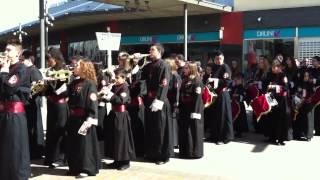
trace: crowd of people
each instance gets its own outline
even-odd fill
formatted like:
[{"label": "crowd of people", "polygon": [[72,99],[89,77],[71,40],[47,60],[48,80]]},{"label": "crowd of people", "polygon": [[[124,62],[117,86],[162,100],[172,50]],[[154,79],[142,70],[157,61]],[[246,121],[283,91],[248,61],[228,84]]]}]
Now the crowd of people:
[{"label": "crowd of people", "polygon": [[[42,73],[33,65],[34,59],[30,51],[23,51],[20,42],[11,39],[6,46],[5,53],[1,54],[0,95],[0,179],[28,179],[30,175],[30,159],[44,157],[44,164],[51,168],[68,165],[69,169],[67,174],[81,178],[98,174],[101,168],[124,170],[130,167],[130,161],[141,158],[159,165],[167,163],[174,154],[174,148],[179,149],[179,158],[188,159],[198,159],[204,156],[203,144],[205,140],[219,145],[228,143],[236,137],[240,137],[249,130],[249,123],[253,122],[256,132],[265,135],[269,143],[285,146],[285,141],[296,140],[310,141],[314,134],[320,135],[319,101],[320,69],[320,56],[313,57],[313,65],[307,66],[303,60],[299,64],[291,57],[276,56],[271,63],[266,56],[260,56],[258,64],[252,65],[245,75],[235,69],[238,63],[233,61],[231,69],[224,61],[224,53],[217,51],[212,62],[208,62],[203,69],[198,63],[187,61],[179,53],[163,59],[164,47],[160,44],[151,45],[148,55],[135,54],[130,55],[126,52],[120,52],[118,56],[118,65],[106,69],[101,65],[81,56],[72,57],[70,65],[66,65],[63,55],[58,48],[50,48],[45,58],[48,68]],[[44,95],[47,100],[47,114],[46,135],[43,131],[41,112],[41,100]],[[251,104],[255,112],[252,121],[247,120],[246,107]],[[113,163],[102,165],[101,160],[103,156],[114,160]],[[264,101],[260,101],[261,97],[269,97]],[[274,104],[265,104],[271,100]]]}]

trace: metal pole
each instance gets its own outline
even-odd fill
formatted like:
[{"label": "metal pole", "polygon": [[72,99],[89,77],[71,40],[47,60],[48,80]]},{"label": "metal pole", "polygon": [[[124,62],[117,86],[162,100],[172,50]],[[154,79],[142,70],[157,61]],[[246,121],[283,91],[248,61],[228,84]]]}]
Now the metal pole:
[{"label": "metal pole", "polygon": [[185,60],[187,60],[188,54],[188,11],[187,4],[184,4],[184,54]]},{"label": "metal pole", "polygon": [[45,68],[45,25],[44,8],[44,0],[39,0],[39,5],[40,13],[39,11],[40,23],[40,60],[41,68]]},{"label": "metal pole", "polygon": [[[108,58],[107,65],[108,69],[111,69],[112,63],[112,50],[108,49],[107,52]],[[110,39],[111,34],[110,33],[111,29],[110,31],[110,27],[107,27],[107,30],[109,38]]]}]

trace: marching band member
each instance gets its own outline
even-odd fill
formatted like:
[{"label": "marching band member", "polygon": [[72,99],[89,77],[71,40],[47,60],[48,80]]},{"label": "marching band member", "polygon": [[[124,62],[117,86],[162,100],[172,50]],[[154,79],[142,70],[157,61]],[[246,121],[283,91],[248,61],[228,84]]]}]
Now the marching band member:
[{"label": "marching band member", "polygon": [[145,82],[146,81],[141,79],[141,73],[140,67],[138,64],[139,58],[134,58],[131,63],[132,67],[131,73],[130,78],[131,76],[131,82],[129,85],[130,94],[131,100],[130,104],[128,106],[128,110],[130,115],[131,121],[131,125],[134,142],[135,151],[137,156],[139,157],[143,157],[144,155],[144,150],[145,146],[144,142],[145,136],[145,127],[144,129],[145,121],[145,108],[143,98],[147,93],[147,91]]},{"label": "marching band member", "polygon": [[100,66],[103,64],[99,64],[95,63],[94,65],[97,78],[97,82],[98,100],[98,125],[96,129],[97,129],[98,140],[101,141],[105,140],[104,139],[103,130],[103,124],[105,117],[108,113],[107,106],[107,102],[101,97],[104,95],[103,90],[107,88],[110,84],[112,75],[106,72],[103,72],[102,69],[104,69]]},{"label": "marching band member", "polygon": [[[42,119],[41,110],[42,103],[41,100],[41,96],[38,95],[40,94],[35,94],[29,99],[25,105],[25,107],[27,119],[29,139],[30,151],[30,155],[31,159],[38,158],[42,158],[45,143],[44,140],[44,135]],[[26,74],[28,77],[30,85],[39,81],[43,79],[42,75],[39,69],[33,64],[35,59],[34,58],[34,57],[29,50],[25,50],[22,54],[20,61],[26,65],[27,66],[27,70]]]},{"label": "marching band member", "polygon": [[231,100],[230,95],[228,91],[228,87],[230,86],[231,80],[231,71],[228,65],[224,63],[224,55],[220,50],[215,56],[214,60],[214,64],[212,68],[212,78],[209,79],[209,82],[213,83],[212,88],[213,86],[216,92],[217,92],[218,96],[211,108],[212,108],[209,117],[212,117],[212,128],[211,133],[212,133],[210,138],[218,145],[223,143],[226,144],[230,142],[234,137],[233,126],[232,115],[231,104]]},{"label": "marching band member", "polygon": [[27,75],[25,76],[27,70],[25,65],[19,62],[19,57],[22,51],[22,46],[19,40],[8,40],[5,50],[5,57],[1,57],[0,84],[0,157],[0,179],[5,180],[13,179],[16,180],[28,180],[31,172],[30,164],[29,149],[27,125],[27,121],[25,113],[24,105],[30,94],[30,83]]},{"label": "marching band member", "polygon": [[[265,90],[267,89],[267,85],[266,80],[267,76],[270,71],[270,65],[268,60],[266,56],[262,55],[259,58],[258,64],[254,76],[253,74],[253,78],[249,81],[249,87],[247,88],[246,95],[246,100],[249,104],[256,96],[256,95],[265,94],[266,93]],[[257,118],[255,114],[253,112],[252,120],[255,130],[259,133],[263,133],[262,130],[263,132],[262,126],[264,126],[265,120],[265,116],[262,116],[259,121],[260,122],[257,122]],[[255,93],[257,92],[254,92],[254,89],[258,89],[258,94]],[[253,88],[253,90],[249,89],[253,86],[254,86],[257,88]]]},{"label": "marching band member", "polygon": [[179,129],[178,122],[179,115],[178,112],[179,98],[181,83],[182,82],[181,77],[178,73],[177,70],[177,65],[173,59],[165,59],[166,63],[169,64],[169,65],[171,69],[171,78],[169,82],[169,87],[167,96],[170,103],[172,117],[173,139],[173,143],[174,147],[178,147],[179,143],[178,142],[178,133]]},{"label": "marching band member", "polygon": [[147,158],[153,161],[158,165],[160,165],[168,162],[170,157],[173,153],[172,130],[172,123],[170,117],[170,105],[167,96],[169,86],[170,74],[170,67],[161,59],[164,52],[164,47],[160,44],[155,44],[150,47],[150,58],[152,62],[146,65],[142,70],[142,79],[146,80],[147,94],[145,98],[146,113],[145,122],[145,140],[146,140],[145,144],[146,158]]},{"label": "marching band member", "polygon": [[186,63],[183,70],[184,74],[184,79],[181,86],[179,108],[180,112],[179,121],[179,154],[181,158],[201,158],[203,155],[203,138],[204,134],[203,119],[203,110],[204,108],[202,100],[202,83],[197,69],[197,65],[193,63]]},{"label": "marching band member", "polygon": [[[319,56],[315,56],[314,58],[313,56],[313,63],[314,69],[313,67],[312,77],[313,77],[312,81],[315,87],[319,89],[320,87],[320,58]],[[315,134],[316,136],[320,136],[320,106],[319,104],[315,107],[314,112],[315,130]]]},{"label": "marching band member", "polygon": [[[244,101],[245,94],[244,83],[244,78],[243,74],[239,73],[234,75],[234,84],[231,90],[232,104],[232,106],[236,106],[236,108],[234,108],[232,108],[233,112],[233,125],[236,137],[242,137],[242,133],[244,132],[248,132],[248,128],[246,112]],[[237,111],[235,112],[234,113],[234,109]]]},{"label": "marching band member", "polygon": [[95,127],[98,125],[98,111],[97,90],[96,86],[97,82],[94,66],[90,60],[86,59],[80,59],[75,67],[73,71],[76,77],[68,86],[68,104],[70,108],[70,114],[66,126],[67,133],[66,140],[66,150],[69,169],[68,175],[76,175],[78,178],[90,176],[95,176],[99,172],[100,164],[100,158],[98,141]]},{"label": "marching band member", "polygon": [[[211,108],[205,108],[204,111],[204,130],[205,138],[210,140],[210,137],[212,128],[212,122],[210,114],[212,110]],[[208,63],[205,68],[204,73],[202,76],[202,82],[205,86],[209,83],[208,79],[211,78],[212,74],[212,68],[213,64],[208,62]],[[210,105],[207,106],[211,107]],[[208,89],[209,91],[209,88]]]},{"label": "marching band member", "polygon": [[301,99],[296,105],[295,109],[296,113],[294,117],[294,138],[298,140],[306,141],[310,141],[313,136],[314,124],[314,113],[313,106],[311,103],[311,96],[313,95],[314,91],[313,86],[314,88],[314,86],[311,75],[311,70],[308,70],[304,72],[303,77],[303,81],[298,84],[296,95]]},{"label": "marching band member", "polygon": [[279,60],[275,59],[272,64],[272,71],[268,74],[266,82],[268,83],[267,91],[271,93],[276,100],[278,104],[277,106],[273,106],[271,112],[266,115],[266,123],[263,125],[268,126],[262,128],[266,128],[265,135],[269,137],[269,141],[278,145],[285,145],[284,140],[292,140],[292,122],[290,109],[288,105],[288,79],[282,71],[282,66]]},{"label": "marching band member", "polygon": [[[64,90],[67,88],[67,84],[66,80],[59,80],[51,79],[47,82],[49,86],[45,92],[45,94],[47,97],[47,129],[46,136],[45,153],[45,157],[44,164],[49,166],[49,168],[54,168],[63,165],[65,160],[64,144],[65,132],[65,125],[67,120],[68,112],[68,107],[66,99],[66,94]],[[45,58],[49,68],[47,73],[56,71],[60,70],[64,68],[64,58],[60,50],[56,48],[50,48]]]},{"label": "marching band member", "polygon": [[114,159],[113,163],[106,165],[110,168],[120,170],[124,170],[130,167],[130,160],[135,159],[136,156],[135,153],[133,137],[131,127],[131,119],[127,110],[127,106],[130,101],[130,97],[128,85],[126,82],[126,72],[124,68],[119,68],[114,71],[115,77],[115,83],[112,88],[110,92],[104,93],[106,94],[105,99],[112,103],[112,109],[108,115],[105,121],[104,129],[105,135],[105,155],[110,158]]}]

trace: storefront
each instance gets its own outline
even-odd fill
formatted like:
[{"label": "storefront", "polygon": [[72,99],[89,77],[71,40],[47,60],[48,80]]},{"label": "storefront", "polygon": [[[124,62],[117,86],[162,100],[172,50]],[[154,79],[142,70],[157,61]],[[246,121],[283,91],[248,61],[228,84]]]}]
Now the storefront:
[{"label": "storefront", "polygon": [[278,54],[282,54],[284,56],[295,56],[295,46],[296,32],[296,28],[277,28],[273,29],[260,29],[246,30],[244,31],[243,54],[243,66],[244,70],[251,64],[255,62],[257,58],[261,55],[266,55],[270,61]]},{"label": "storefront", "polygon": [[281,54],[285,56],[291,56],[299,59],[300,60],[307,58],[311,58],[314,56],[320,56],[320,27],[297,27],[295,28],[286,28],[270,29],[248,30],[244,30],[243,56],[244,62],[244,69],[253,61],[260,55],[266,55],[270,60],[278,54]]},{"label": "storefront", "polygon": [[[128,52],[131,54],[138,52],[143,53],[148,53],[151,44],[158,43],[163,44],[165,48],[165,52],[164,57],[166,57],[173,53],[183,53],[183,44],[184,38],[183,34],[161,34],[159,35],[154,35],[132,36],[123,36],[121,39],[121,44],[120,49]],[[205,63],[212,55],[213,51],[219,47],[219,32],[202,32],[200,33],[190,33],[188,36],[188,50],[189,60],[198,61]],[[69,58],[74,55],[81,55],[86,56],[96,61],[104,61],[104,52],[100,52],[98,48],[96,40],[87,40],[89,41],[74,42],[69,44],[68,53]],[[118,53],[118,52],[114,51],[113,56],[114,62]]]}]

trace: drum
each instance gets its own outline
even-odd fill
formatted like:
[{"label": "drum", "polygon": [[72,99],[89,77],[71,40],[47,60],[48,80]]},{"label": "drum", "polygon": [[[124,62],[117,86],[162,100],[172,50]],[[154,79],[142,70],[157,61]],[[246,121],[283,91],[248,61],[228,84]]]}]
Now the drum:
[{"label": "drum", "polygon": [[205,108],[209,107],[214,101],[216,99],[217,95],[212,91],[211,91],[209,86],[205,86],[203,90],[202,97],[202,98],[204,105]]},{"label": "drum", "polygon": [[251,84],[247,87],[246,91],[246,95],[249,99],[249,102],[253,100],[254,99],[259,96],[259,90],[256,84]]},{"label": "drum", "polygon": [[269,93],[265,94],[264,94],[257,97],[252,100],[251,104],[250,104],[257,118],[257,121],[259,121],[262,115],[266,114],[270,112],[272,107],[277,105],[278,104],[276,100],[275,99],[271,97]]}]

